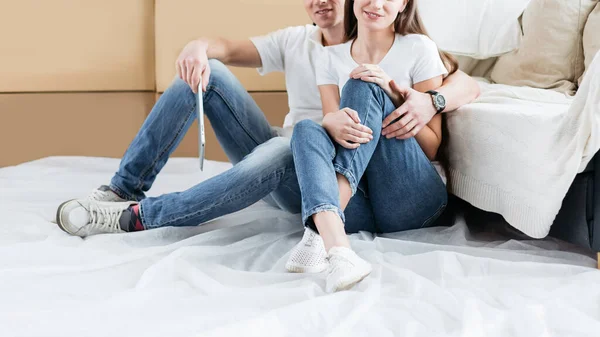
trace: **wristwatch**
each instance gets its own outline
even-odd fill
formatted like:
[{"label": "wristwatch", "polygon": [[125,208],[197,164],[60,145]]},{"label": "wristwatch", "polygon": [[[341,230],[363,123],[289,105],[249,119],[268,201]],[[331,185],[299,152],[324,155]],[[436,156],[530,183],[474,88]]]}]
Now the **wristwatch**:
[{"label": "wristwatch", "polygon": [[436,110],[436,114],[441,113],[446,107],[446,100],[444,96],[438,92],[433,90],[432,90],[426,92],[432,96],[432,98],[433,104]]}]

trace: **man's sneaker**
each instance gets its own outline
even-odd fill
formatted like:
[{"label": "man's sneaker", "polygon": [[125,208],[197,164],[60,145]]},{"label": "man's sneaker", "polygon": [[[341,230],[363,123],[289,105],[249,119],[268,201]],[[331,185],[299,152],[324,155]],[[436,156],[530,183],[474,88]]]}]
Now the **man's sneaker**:
[{"label": "man's sneaker", "polygon": [[116,193],[111,190],[109,186],[103,185],[97,189],[93,190],[88,197],[89,200],[97,201],[110,202],[123,202],[127,200],[120,198]]},{"label": "man's sneaker", "polygon": [[306,228],[302,240],[294,247],[286,264],[286,269],[291,272],[302,273],[319,273],[328,268],[327,253],[321,236],[309,228]]},{"label": "man's sneaker", "polygon": [[343,247],[332,247],[329,251],[328,259],[330,264],[326,281],[326,291],[330,293],[342,290],[347,290],[362,280],[371,273],[372,267],[369,263],[358,256],[354,251],[349,248]]},{"label": "man's sneaker", "polygon": [[96,234],[109,233],[123,233],[119,221],[122,214],[132,205],[138,204],[135,202],[111,202],[95,201],[87,199],[70,200],[60,205],[57,211],[56,220],[59,227],[64,231],[72,235],[83,237]]}]

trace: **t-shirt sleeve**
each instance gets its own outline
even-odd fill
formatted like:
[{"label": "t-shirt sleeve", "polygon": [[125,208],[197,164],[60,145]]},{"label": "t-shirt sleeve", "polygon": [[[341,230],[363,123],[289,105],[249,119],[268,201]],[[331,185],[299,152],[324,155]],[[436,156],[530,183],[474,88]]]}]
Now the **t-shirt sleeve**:
[{"label": "t-shirt sleeve", "polygon": [[425,36],[423,36],[415,46],[414,51],[415,51],[414,55],[417,56],[411,75],[413,84],[428,80],[441,75],[446,76],[448,72],[441,58],[436,44],[432,40]]},{"label": "t-shirt sleeve", "polygon": [[337,75],[333,66],[331,53],[324,49],[319,56],[318,62],[316,62],[315,71],[317,85],[339,85]]},{"label": "t-shirt sleeve", "polygon": [[290,28],[281,29],[263,36],[253,37],[250,39],[257,49],[261,59],[262,67],[257,69],[260,75],[265,75],[271,72],[284,72],[285,62],[284,63],[285,49],[286,51],[288,41],[294,37],[302,27],[288,27]]}]

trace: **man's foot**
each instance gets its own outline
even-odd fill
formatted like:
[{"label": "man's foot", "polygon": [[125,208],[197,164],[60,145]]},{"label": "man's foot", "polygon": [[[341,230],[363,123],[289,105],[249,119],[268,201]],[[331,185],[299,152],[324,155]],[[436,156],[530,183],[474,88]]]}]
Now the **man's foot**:
[{"label": "man's foot", "polygon": [[330,264],[326,281],[326,291],[330,293],[342,290],[347,290],[362,280],[371,273],[372,267],[369,263],[361,258],[353,251],[349,248],[343,247],[332,247],[329,251],[328,259]]},{"label": "man's foot", "polygon": [[[71,200],[63,203],[58,208],[56,217],[56,221],[59,227],[64,231],[72,235],[83,237],[96,234],[109,233],[122,233],[126,231],[123,228],[127,229],[132,218],[134,212],[130,210],[130,206],[136,205],[136,202],[112,202],[94,201],[86,198],[86,199]],[[122,228],[121,222],[124,223]]]},{"label": "man's foot", "polygon": [[327,254],[321,236],[309,228],[306,228],[302,239],[294,248],[286,264],[286,269],[291,272],[302,273],[319,273],[323,271],[328,267]]},{"label": "man's foot", "polygon": [[93,190],[88,197],[89,200],[97,201],[110,202],[122,202],[127,201],[118,196],[115,192],[111,190],[109,186],[103,185],[97,189]]}]

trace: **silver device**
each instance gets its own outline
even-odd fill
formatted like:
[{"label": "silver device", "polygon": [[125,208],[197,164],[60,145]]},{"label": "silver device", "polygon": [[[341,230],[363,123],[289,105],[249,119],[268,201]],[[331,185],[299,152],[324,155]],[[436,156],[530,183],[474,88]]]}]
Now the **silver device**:
[{"label": "silver device", "polygon": [[198,121],[199,133],[199,159],[201,172],[203,169],[205,154],[205,142],[204,119],[204,111],[203,100],[202,83],[202,79],[200,79],[198,87],[197,96]]}]

